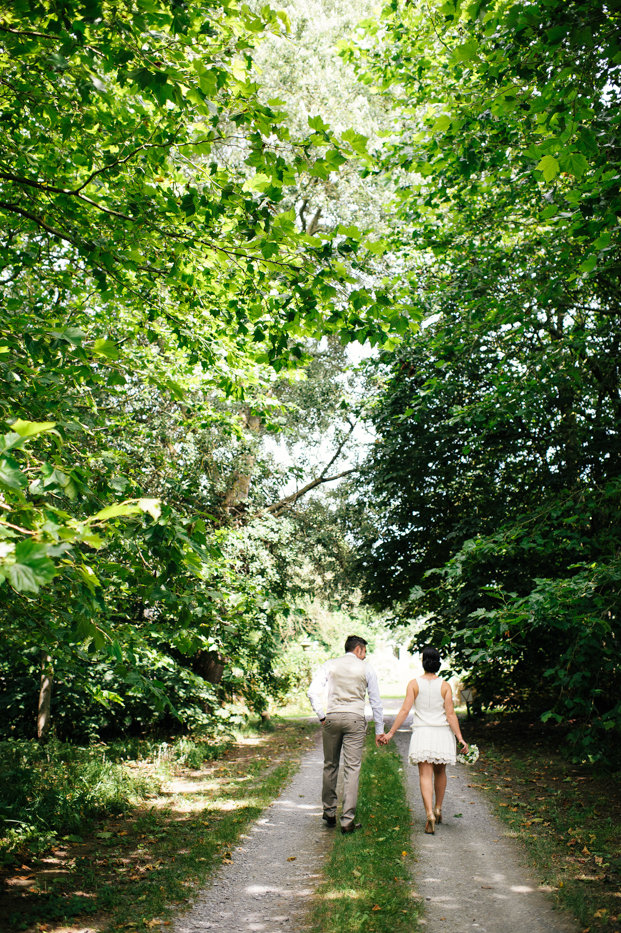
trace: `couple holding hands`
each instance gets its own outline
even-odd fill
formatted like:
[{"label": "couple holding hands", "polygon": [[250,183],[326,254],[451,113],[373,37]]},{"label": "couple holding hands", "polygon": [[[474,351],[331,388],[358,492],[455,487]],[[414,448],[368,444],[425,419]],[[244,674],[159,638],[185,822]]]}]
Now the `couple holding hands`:
[{"label": "couple holding hands", "polygon": [[[457,738],[466,754],[469,748],[462,738],[459,722],[454,710],[450,685],[437,676],[441,663],[439,651],[432,647],[425,648],[422,653],[423,675],[409,682],[404,702],[389,732],[384,734],[383,711],[376,674],[370,665],[365,663],[367,641],[357,636],[349,636],[345,643],[345,656],[328,661],[319,668],[310,685],[308,696],[314,711],[322,724],[324,759],[322,797],[323,817],[329,827],[336,827],[337,783],[341,750],[343,755],[344,781],[341,833],[352,833],[361,826],[355,822],[359,779],[366,726],[365,715],[365,696],[367,692],[375,720],[376,746],[387,745],[414,706],[414,716],[408,761],[418,765],[421,791],[426,813],[425,833],[435,834],[435,825],[442,822],[442,804],[447,783],[446,764],[455,764]],[[323,711],[322,696],[326,685],[328,689],[327,710]],[[435,785],[435,807],[433,802]]]}]

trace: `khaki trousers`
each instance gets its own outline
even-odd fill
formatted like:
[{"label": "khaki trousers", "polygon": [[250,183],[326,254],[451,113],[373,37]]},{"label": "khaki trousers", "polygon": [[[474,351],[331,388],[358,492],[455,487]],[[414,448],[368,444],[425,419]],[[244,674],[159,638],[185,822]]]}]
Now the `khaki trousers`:
[{"label": "khaki trousers", "polygon": [[343,712],[327,714],[322,730],[324,757],[322,800],[324,814],[332,817],[336,815],[337,799],[337,784],[341,751],[343,752],[344,784],[341,826],[346,827],[353,822],[355,818],[362,753],[366,729],[365,717],[356,713]]}]

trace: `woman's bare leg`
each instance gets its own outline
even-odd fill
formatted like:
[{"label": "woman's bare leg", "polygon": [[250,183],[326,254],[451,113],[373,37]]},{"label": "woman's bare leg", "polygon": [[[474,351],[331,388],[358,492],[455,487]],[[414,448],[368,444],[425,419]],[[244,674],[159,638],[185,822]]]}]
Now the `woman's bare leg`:
[{"label": "woman's bare leg", "polygon": [[435,791],[435,806],[441,808],[444,797],[447,784],[446,765],[444,764],[434,764],[433,768]]},{"label": "woman's bare leg", "polygon": [[434,767],[432,763],[428,762],[418,762],[420,785],[421,793],[426,813],[430,813],[433,808],[433,781]]}]

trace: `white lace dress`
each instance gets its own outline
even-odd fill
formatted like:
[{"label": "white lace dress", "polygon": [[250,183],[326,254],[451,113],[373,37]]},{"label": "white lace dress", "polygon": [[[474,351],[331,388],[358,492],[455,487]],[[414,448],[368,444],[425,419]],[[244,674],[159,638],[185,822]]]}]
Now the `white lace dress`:
[{"label": "white lace dress", "polygon": [[436,764],[455,764],[456,756],[456,740],[447,720],[441,689],[444,682],[440,677],[430,680],[423,677],[417,677],[418,694],[414,702],[414,716],[409,753],[409,760],[413,765],[422,762],[430,762]]}]

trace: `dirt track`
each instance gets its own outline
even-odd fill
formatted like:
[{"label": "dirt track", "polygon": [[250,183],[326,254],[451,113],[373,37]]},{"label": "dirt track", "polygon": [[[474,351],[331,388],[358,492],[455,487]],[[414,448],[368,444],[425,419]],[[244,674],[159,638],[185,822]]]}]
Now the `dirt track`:
[{"label": "dirt track", "polygon": [[333,832],[326,829],[322,819],[321,796],[322,753],[319,732],[314,744],[302,760],[300,769],[291,783],[243,837],[241,845],[232,853],[231,864],[224,864],[213,883],[200,894],[191,910],[177,919],[174,928],[175,933],[201,933],[210,929],[217,933],[286,933],[304,929],[304,919],[310,899],[320,878],[323,860],[331,847]]},{"label": "dirt track", "polygon": [[[551,907],[551,903],[525,864],[521,850],[516,842],[506,836],[506,829],[492,814],[487,800],[469,785],[470,777],[467,766],[458,765],[446,768],[449,777],[443,812],[443,821],[433,836],[424,834],[424,810],[420,794],[417,768],[406,763],[411,732],[407,721],[394,739],[404,759],[404,768],[413,815],[413,837],[419,860],[414,871],[415,889],[425,902],[423,929],[429,933],[558,933],[575,933],[579,928],[573,921]],[[386,715],[389,722],[391,715],[387,708]]]},{"label": "dirt track", "polygon": [[[578,926],[555,909],[524,863],[522,852],[516,843],[504,835],[506,831],[492,814],[485,798],[469,786],[468,768],[459,765],[448,769],[449,784],[443,812],[445,820],[432,837],[424,834],[424,812],[419,790],[417,770],[406,763],[410,734],[406,723],[395,738],[404,760],[404,769],[413,815],[413,838],[419,861],[413,868],[414,889],[425,901],[423,930],[434,933],[576,933]],[[302,760],[300,769],[293,781],[252,827],[232,855],[231,864],[224,864],[213,883],[200,894],[191,909],[176,919],[174,933],[294,933],[305,930],[305,917],[332,843],[333,832],[326,829],[321,817],[321,737],[319,731],[315,743]],[[394,702],[385,702],[387,723],[396,710]]]}]

